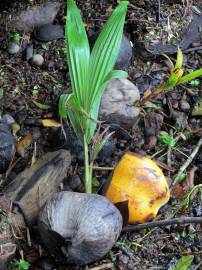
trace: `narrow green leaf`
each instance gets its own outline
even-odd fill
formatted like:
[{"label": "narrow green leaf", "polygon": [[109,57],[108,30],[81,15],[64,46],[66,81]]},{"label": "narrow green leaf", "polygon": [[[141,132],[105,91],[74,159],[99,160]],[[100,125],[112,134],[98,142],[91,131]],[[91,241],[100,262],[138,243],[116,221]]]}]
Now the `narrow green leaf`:
[{"label": "narrow green leaf", "polygon": [[183,54],[181,49],[179,48],[178,47],[177,58],[175,66],[175,69],[181,69],[183,64]]},{"label": "narrow green leaf", "polygon": [[51,106],[46,104],[43,104],[34,100],[33,101],[33,102],[36,106],[42,110],[47,110],[51,108]]},{"label": "narrow green leaf", "polygon": [[177,85],[182,84],[180,83],[185,83],[189,81],[193,80],[201,76],[202,76],[202,69],[198,69],[198,70],[191,72],[188,74],[182,77],[177,83]]},{"label": "narrow green leaf", "polygon": [[177,262],[175,266],[170,267],[169,270],[188,270],[190,267],[194,258],[194,256],[190,255],[188,256],[184,256],[180,258]]},{"label": "narrow green leaf", "polygon": [[88,88],[89,69],[90,51],[89,44],[86,32],[82,18],[80,14],[80,10],[77,7],[74,0],[68,0],[67,9],[66,30],[65,34],[66,38],[67,52],[67,57],[70,75],[73,93],[75,94],[81,106],[85,107],[86,99],[87,97],[86,92]]},{"label": "narrow green leaf", "polygon": [[93,48],[90,60],[90,79],[91,83],[89,87],[89,102],[91,105],[94,103],[95,99],[100,98],[104,90],[104,89],[99,87],[103,85],[103,84],[108,74],[112,71],[116,61],[119,51],[121,43],[123,31],[124,24],[128,2],[129,1],[122,1],[117,7],[107,22],[99,36]]},{"label": "narrow green leaf", "polygon": [[64,94],[60,96],[59,103],[59,114],[62,119],[66,119],[67,117],[67,109],[68,101],[70,97],[70,95],[66,94]]},{"label": "narrow green leaf", "polygon": [[172,72],[168,80],[165,85],[165,90],[167,91],[173,89],[176,85],[178,81],[176,74],[173,72]]}]

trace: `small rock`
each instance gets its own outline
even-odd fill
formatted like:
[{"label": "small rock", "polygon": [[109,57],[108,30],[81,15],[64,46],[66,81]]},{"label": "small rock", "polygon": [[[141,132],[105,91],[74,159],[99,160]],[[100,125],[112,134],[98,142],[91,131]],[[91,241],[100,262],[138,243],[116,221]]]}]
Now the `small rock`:
[{"label": "small rock", "polygon": [[149,150],[150,150],[154,149],[157,143],[157,137],[155,136],[150,136],[146,139],[146,143],[145,148]]},{"label": "small rock", "polygon": [[185,112],[189,112],[190,108],[190,104],[185,100],[181,100],[180,103],[180,109]]},{"label": "small rock", "polygon": [[28,62],[31,58],[32,60],[33,54],[33,47],[32,46],[28,46],[26,49],[26,59]]},{"label": "small rock", "polygon": [[35,54],[32,59],[32,64],[35,66],[39,66],[39,67],[43,65],[44,61],[43,55],[42,57],[40,54]]},{"label": "small rock", "polygon": [[119,256],[119,262],[122,264],[126,266],[127,265],[129,261],[129,257],[123,254],[122,254],[120,255]]},{"label": "small rock", "polygon": [[57,25],[48,24],[35,28],[34,32],[34,36],[36,40],[44,42],[48,42],[54,40],[64,38],[64,30],[62,26],[61,25]]},{"label": "small rock", "polygon": [[[122,69],[128,67],[132,58],[132,47],[130,42],[128,38],[124,35],[123,36],[121,44],[119,53],[115,66],[116,69]],[[92,48],[96,40],[99,35],[99,32],[92,32],[94,33],[89,33],[89,40]]]},{"label": "small rock", "polygon": [[119,53],[116,63],[115,67],[118,69],[123,69],[129,66],[130,62],[132,58],[132,47],[130,42],[128,38],[124,35],[123,36]]},{"label": "small rock", "polygon": [[33,31],[34,28],[42,25],[54,23],[53,22],[60,8],[61,5],[62,4],[56,1],[54,2],[48,2],[39,6],[35,6],[26,10],[22,11],[19,15],[17,13],[15,17],[17,19],[13,21],[13,27],[20,31],[24,31],[26,32]]},{"label": "small rock", "polygon": [[19,52],[20,48],[20,46],[16,43],[11,42],[10,44],[9,42],[8,49],[8,53],[11,54],[17,54]]},{"label": "small rock", "polygon": [[158,135],[160,131],[163,124],[164,117],[161,114],[153,112],[150,112],[146,114],[144,118],[145,128],[146,129],[153,128],[155,130],[155,134],[150,134],[153,135]]},{"label": "small rock", "polygon": [[31,133],[34,141],[37,141],[40,137],[41,135],[40,128],[36,127],[34,127],[30,130],[33,131]]},{"label": "small rock", "polygon": [[14,118],[9,114],[4,114],[2,118],[2,121],[9,125],[9,126],[15,123],[16,122]]},{"label": "small rock", "polygon": [[72,177],[71,175],[68,179],[68,183],[67,183],[69,187],[73,190],[77,189],[81,184],[82,183],[80,177],[77,175],[73,175]]},{"label": "small rock", "polygon": [[147,127],[149,128],[145,128],[145,137],[154,136],[156,135],[156,131],[154,127]]},{"label": "small rock", "polygon": [[49,72],[50,71],[54,71],[55,67],[55,62],[53,61],[48,61],[46,64],[46,66]]},{"label": "small rock", "polygon": [[136,119],[139,114],[139,108],[136,108],[134,105],[135,102],[140,99],[140,95],[137,87],[127,79],[114,79],[109,82],[103,96],[101,101],[100,112],[100,119],[108,122],[117,124],[126,128],[132,128],[133,124],[134,124]]},{"label": "small rock", "polygon": [[107,160],[106,159],[111,157],[116,148],[114,142],[113,143],[112,139],[109,139],[105,144],[101,150],[98,156],[98,160],[101,161]]}]

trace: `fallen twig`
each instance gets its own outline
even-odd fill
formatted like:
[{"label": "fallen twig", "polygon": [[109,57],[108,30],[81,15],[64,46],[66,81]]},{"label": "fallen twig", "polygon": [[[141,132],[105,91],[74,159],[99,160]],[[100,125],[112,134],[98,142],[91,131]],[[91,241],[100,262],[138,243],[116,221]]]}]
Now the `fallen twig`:
[{"label": "fallen twig", "polygon": [[147,223],[142,224],[134,225],[127,226],[122,229],[122,233],[129,232],[131,232],[136,231],[141,229],[152,228],[156,227],[165,226],[181,224],[199,223],[201,224],[202,222],[202,217],[179,217],[181,218],[177,218],[166,220],[155,221]]},{"label": "fallen twig", "polygon": [[101,270],[108,269],[112,269],[114,265],[113,263],[105,263],[107,264],[102,264],[102,265],[91,268],[88,270]]},{"label": "fallen twig", "polygon": [[114,169],[114,167],[105,167],[93,166],[93,170],[102,171],[113,171]]},{"label": "fallen twig", "polygon": [[198,142],[196,146],[191,154],[186,161],[180,168],[178,173],[174,179],[174,183],[173,181],[172,186],[174,186],[178,181],[183,172],[184,172],[191,163],[195,157],[199,150],[202,145],[202,137]]}]

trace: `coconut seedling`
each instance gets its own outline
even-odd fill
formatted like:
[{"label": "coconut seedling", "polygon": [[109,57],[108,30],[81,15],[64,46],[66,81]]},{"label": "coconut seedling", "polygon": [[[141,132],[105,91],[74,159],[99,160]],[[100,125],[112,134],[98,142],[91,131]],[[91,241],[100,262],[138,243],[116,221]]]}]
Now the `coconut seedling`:
[{"label": "coconut seedling", "polygon": [[[122,227],[122,217],[119,211],[106,197],[95,194],[88,194],[92,192],[92,176],[93,162],[107,139],[105,132],[100,134],[95,133],[98,121],[98,114],[101,98],[108,81],[113,78],[122,77],[127,77],[127,72],[113,70],[118,55],[122,37],[128,1],[122,1],[117,7],[101,32],[93,48],[91,54],[85,28],[79,10],[76,5],[74,0],[68,0],[67,8],[66,31],[67,57],[72,89],[71,95],[62,95],[59,104],[59,111],[61,118],[66,119],[68,117],[78,138],[83,142],[85,155],[85,187],[86,193],[66,192],[61,192],[52,196],[46,204],[39,215],[38,226],[42,239],[59,260],[71,264],[87,264],[97,260],[102,257],[112,248],[120,234]],[[89,147],[92,142],[92,148],[90,152]]]},{"label": "coconut seedling", "polygon": [[94,136],[98,121],[98,113],[102,95],[106,87],[108,81],[115,78],[126,78],[128,73],[118,70],[113,70],[118,56],[123,34],[123,30],[128,2],[123,0],[117,7],[112,15],[107,22],[97,39],[91,52],[84,24],[81,17],[80,12],[73,0],[69,0],[67,9],[66,30],[65,34],[67,50],[67,59],[71,83],[73,93],[60,96],[59,107],[59,113],[61,118],[65,119],[68,117],[78,138],[83,142],[85,158],[85,190],[88,194],[92,192],[92,167],[93,160],[91,158],[98,154],[102,147],[103,143],[102,138],[92,150],[90,159],[89,158],[89,153],[90,145]]}]

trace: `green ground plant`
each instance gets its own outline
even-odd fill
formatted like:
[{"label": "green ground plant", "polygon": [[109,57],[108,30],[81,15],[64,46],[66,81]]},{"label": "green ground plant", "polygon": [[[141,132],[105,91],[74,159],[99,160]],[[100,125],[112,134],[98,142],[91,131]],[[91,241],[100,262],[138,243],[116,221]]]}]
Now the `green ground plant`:
[{"label": "green ground plant", "polygon": [[10,266],[12,270],[28,270],[30,266],[28,262],[23,259],[19,259],[19,260],[12,262],[11,262]]},{"label": "green ground plant", "polygon": [[197,80],[195,79],[201,76],[202,76],[202,68],[194,71],[189,72],[188,74],[184,75],[183,58],[183,54],[181,49],[179,47],[178,49],[176,63],[174,64],[168,56],[164,55],[168,60],[170,64],[171,68],[170,69],[170,74],[166,82],[163,83],[155,89],[150,94],[145,97],[139,102],[138,101],[138,105],[143,105],[159,94],[163,92],[167,92],[171,91],[177,86],[186,83],[196,84]]},{"label": "green ground plant", "polygon": [[59,113],[61,118],[65,119],[68,117],[75,132],[78,137],[84,143],[85,163],[85,190],[88,194],[92,192],[92,164],[105,142],[104,134],[101,136],[97,136],[97,141],[94,140],[91,155],[89,155],[90,144],[92,143],[98,123],[98,115],[101,98],[106,87],[108,80],[116,78],[126,78],[128,73],[118,70],[114,70],[114,66],[117,59],[121,43],[128,1],[122,1],[116,8],[99,35],[91,52],[87,35],[82,18],[74,0],[68,0],[67,8],[66,27],[66,33],[67,59],[70,76],[72,90],[71,94],[61,95],[59,103]]}]

